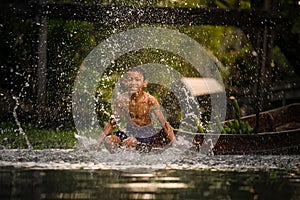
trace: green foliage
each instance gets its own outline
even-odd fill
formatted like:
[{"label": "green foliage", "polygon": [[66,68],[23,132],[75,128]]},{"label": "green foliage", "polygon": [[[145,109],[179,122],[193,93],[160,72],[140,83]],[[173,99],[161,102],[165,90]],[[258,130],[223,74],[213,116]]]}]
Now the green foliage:
[{"label": "green foliage", "polygon": [[207,132],[206,127],[202,125],[202,123],[200,119],[197,119],[196,123],[197,121],[197,133],[203,133]]},{"label": "green foliage", "polygon": [[64,104],[68,96],[71,92],[74,81],[79,67],[85,57],[96,43],[92,33],[93,25],[92,23],[85,22],[71,21],[49,20],[48,25],[48,62],[47,75],[48,105],[57,106],[61,106],[58,104]]},{"label": "green foliage", "polygon": [[[46,106],[57,108],[61,111],[59,119],[73,121],[65,116],[67,112],[71,112],[71,97],[72,87],[79,67],[83,60],[94,47],[113,34],[132,28],[152,26],[148,24],[103,24],[92,22],[49,19],[47,25],[48,29],[47,36],[47,102]],[[197,41],[220,60],[228,73],[223,73],[226,70],[221,70],[226,88],[241,87],[245,91],[251,91],[256,81],[256,70],[257,66],[255,53],[252,47],[250,34],[235,27],[223,26],[188,26],[155,24],[155,26],[177,29],[181,32],[186,34]],[[1,73],[4,77],[0,82],[3,89],[17,95],[22,90],[22,97],[34,105],[36,100],[36,65],[37,33],[33,32],[37,27],[34,20],[17,17],[0,16],[3,23],[0,27],[1,49],[0,59]],[[107,120],[107,114],[100,114],[104,110],[111,113],[111,93],[115,83],[124,71],[130,67],[148,63],[159,63],[172,67],[184,76],[200,76],[191,65],[176,55],[156,49],[146,49],[127,53],[111,64],[110,70],[116,72],[99,78],[99,89],[95,95],[99,100],[96,105],[100,123]],[[102,1],[90,0],[79,0],[73,1],[67,0],[50,1],[51,2],[91,5],[98,4],[122,6],[120,5],[139,6],[178,7],[214,7],[230,9],[264,8],[262,1],[240,0],[186,0],[182,1],[164,0],[137,1],[127,0],[106,0]],[[274,66],[273,71],[277,71],[282,77],[290,65],[289,60],[277,46],[273,51]],[[291,33],[299,34],[300,19],[292,9],[281,13],[283,17],[291,16],[293,25]],[[163,100],[165,92],[160,93],[155,86],[150,86],[150,93]],[[239,126],[245,131],[243,122],[237,121],[229,125],[226,132]],[[288,3],[292,1],[281,0],[280,3]],[[171,108],[174,104],[166,102]],[[288,36],[291,34],[283,34],[279,36]],[[199,128],[199,131],[204,131],[204,128]],[[27,84],[31,85],[24,89]]]},{"label": "green foliage", "polygon": [[[48,130],[44,130],[36,128],[30,125],[25,125],[23,128],[27,136],[30,143],[34,149],[57,148],[63,148],[65,149],[70,148],[74,148],[77,141],[75,137],[75,131],[66,131]],[[26,143],[25,138],[19,131],[18,127],[13,123],[0,123],[0,148],[5,149],[28,148]]]},{"label": "green foliage", "polygon": [[221,132],[224,134],[250,134],[254,132],[254,129],[250,126],[248,122],[244,121],[241,120],[240,108],[237,101],[233,96],[231,99],[231,100],[235,113],[235,119],[228,121],[227,124],[224,125]]},{"label": "green foliage", "polygon": [[100,126],[104,127],[105,122],[107,122],[112,114],[112,100],[113,90],[117,81],[118,81],[118,76],[115,74],[110,76],[106,75],[105,75],[99,80],[98,85],[95,96],[96,98],[96,110],[97,116],[99,120]]},{"label": "green foliage", "polygon": [[236,119],[233,120],[228,122],[228,124],[223,126],[222,133],[225,134],[249,134],[253,133],[254,129],[251,127],[250,127],[249,123],[244,121],[240,121]]},{"label": "green foliage", "polygon": [[286,77],[291,76],[289,75],[293,73],[293,70],[290,65],[289,62],[285,56],[281,51],[281,49],[277,46],[272,49],[272,54],[274,62],[272,67],[273,71],[277,74],[278,78],[283,79]]},{"label": "green foliage", "polygon": [[205,133],[211,131],[221,131],[222,134],[252,134],[255,130],[250,126],[248,122],[246,121],[241,120],[241,117],[240,108],[237,101],[234,97],[231,97],[231,103],[234,109],[235,113],[235,118],[232,120],[227,121],[223,126],[222,123],[218,117],[215,118],[215,123],[206,125],[203,126],[200,120],[199,118],[197,122],[198,128],[198,133]]},{"label": "green foliage", "polygon": [[216,0],[215,2],[218,7],[221,8],[225,8],[223,9],[230,8],[238,8],[243,9],[250,8],[251,6],[251,1],[249,0]]}]

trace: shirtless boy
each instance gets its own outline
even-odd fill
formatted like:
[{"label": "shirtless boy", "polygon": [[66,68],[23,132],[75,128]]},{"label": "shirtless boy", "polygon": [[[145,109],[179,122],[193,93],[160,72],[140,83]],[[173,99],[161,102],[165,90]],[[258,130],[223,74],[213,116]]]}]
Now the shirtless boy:
[{"label": "shirtless boy", "polygon": [[[175,140],[173,129],[166,119],[161,111],[160,106],[156,98],[142,90],[147,86],[148,82],[145,78],[145,74],[142,68],[136,67],[130,70],[126,73],[125,82],[124,84],[128,91],[117,97],[114,113],[114,117],[111,118],[109,123],[107,123],[98,139],[98,144],[104,139],[106,144],[116,146],[135,147],[140,144],[152,145],[154,137],[157,131],[153,126],[151,115],[153,113],[160,123],[163,128],[164,135],[173,143]],[[123,131],[119,130],[113,133],[114,128],[122,115],[126,122],[126,129]]]}]

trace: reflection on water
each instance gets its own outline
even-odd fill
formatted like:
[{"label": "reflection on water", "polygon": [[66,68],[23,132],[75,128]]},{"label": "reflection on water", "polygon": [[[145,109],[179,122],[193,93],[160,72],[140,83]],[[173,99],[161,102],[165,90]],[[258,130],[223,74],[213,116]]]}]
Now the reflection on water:
[{"label": "reflection on water", "polygon": [[164,169],[134,168],[118,170],[112,169],[79,169],[73,170],[67,169],[63,170],[18,168],[10,167],[2,167],[0,170],[0,199],[88,199],[162,199],[166,200],[171,199],[274,199],[299,199],[300,195],[300,179],[299,175],[292,172],[276,170],[249,170],[230,171],[202,169],[195,170],[191,169]]}]

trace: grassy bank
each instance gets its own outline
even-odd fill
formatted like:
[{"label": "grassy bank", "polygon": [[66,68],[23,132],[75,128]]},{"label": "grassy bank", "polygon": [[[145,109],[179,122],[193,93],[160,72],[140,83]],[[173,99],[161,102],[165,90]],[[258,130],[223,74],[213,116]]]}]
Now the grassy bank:
[{"label": "grassy bank", "polygon": [[69,148],[74,148],[77,141],[75,137],[76,131],[65,131],[57,130],[41,129],[28,125],[22,125],[22,130],[20,130],[18,126],[14,123],[4,122],[0,124],[0,148],[5,149],[28,148],[26,137],[29,142],[34,149],[56,148],[60,148],[64,149]]}]

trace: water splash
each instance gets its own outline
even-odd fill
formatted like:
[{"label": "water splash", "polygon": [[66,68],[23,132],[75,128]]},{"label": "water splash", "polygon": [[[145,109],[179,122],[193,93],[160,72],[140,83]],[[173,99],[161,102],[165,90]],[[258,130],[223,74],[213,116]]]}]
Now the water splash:
[{"label": "water splash", "polygon": [[177,136],[177,140],[176,144],[172,146],[168,146],[164,148],[154,148],[149,152],[144,152],[139,150],[126,148],[121,147],[114,150],[114,153],[110,153],[103,145],[97,148],[97,140],[89,138],[84,136],[78,135],[78,141],[76,151],[84,151],[87,156],[94,162],[103,164],[104,165],[119,167],[139,166],[140,167],[163,168],[167,167],[171,165],[182,165],[186,164],[186,158],[198,157],[202,155],[204,156],[207,154],[202,154],[195,151],[191,151],[192,146],[193,147],[192,143],[185,138],[181,136]]},{"label": "water splash", "polygon": [[19,133],[25,138],[27,146],[29,149],[33,149],[33,148],[26,134],[23,129],[19,120],[18,119],[17,110],[20,104],[19,102],[19,98],[14,96],[13,97],[14,101],[15,99],[16,104],[13,110],[13,115],[16,123],[18,127]]}]

